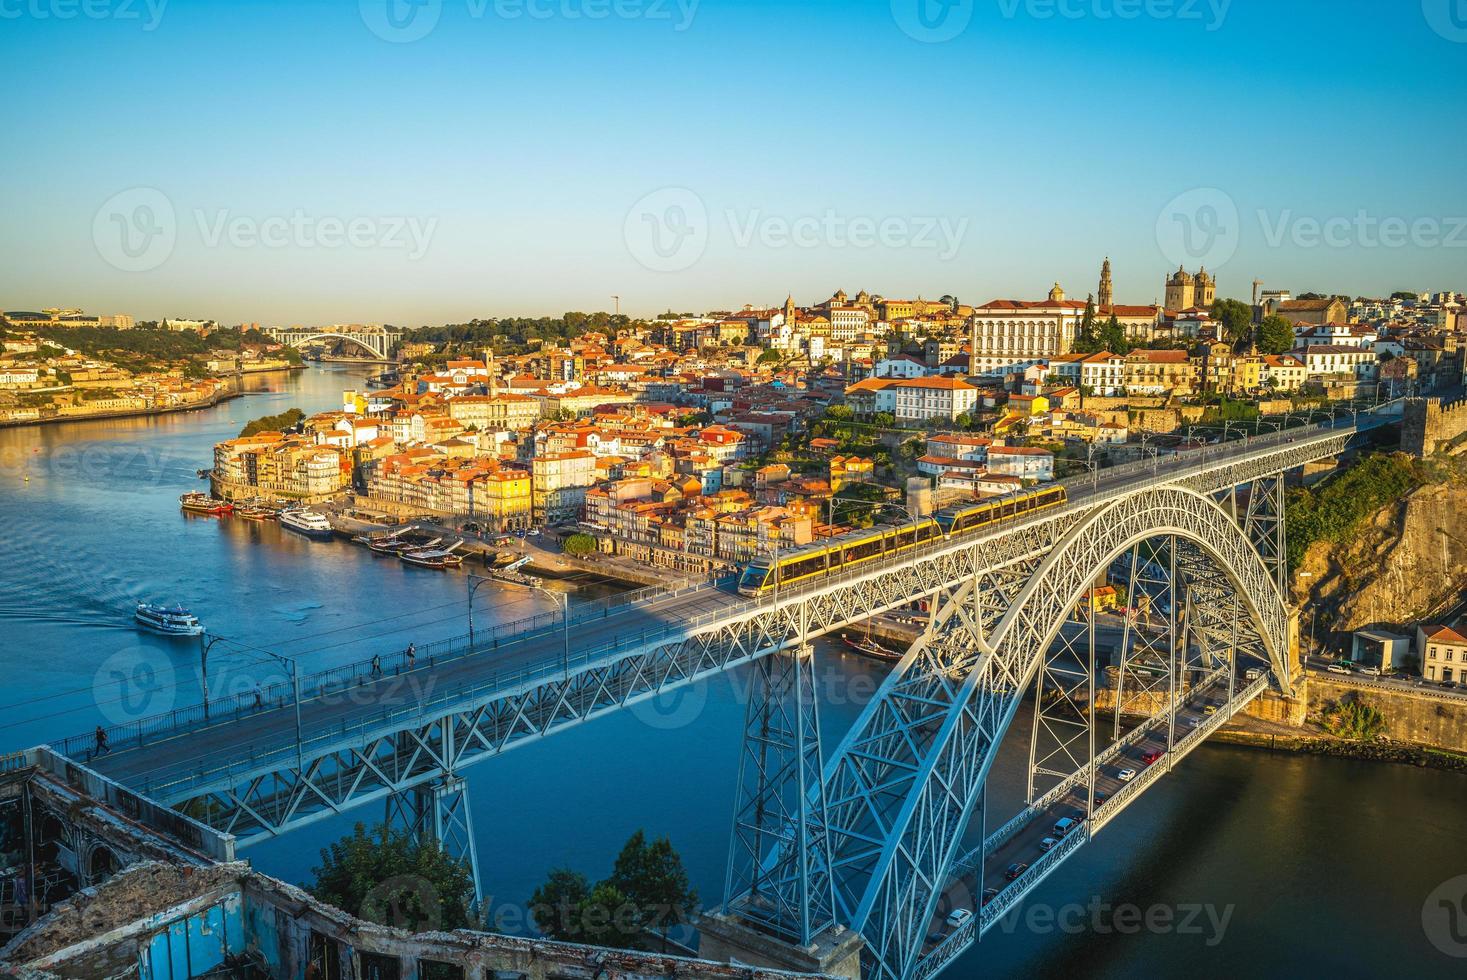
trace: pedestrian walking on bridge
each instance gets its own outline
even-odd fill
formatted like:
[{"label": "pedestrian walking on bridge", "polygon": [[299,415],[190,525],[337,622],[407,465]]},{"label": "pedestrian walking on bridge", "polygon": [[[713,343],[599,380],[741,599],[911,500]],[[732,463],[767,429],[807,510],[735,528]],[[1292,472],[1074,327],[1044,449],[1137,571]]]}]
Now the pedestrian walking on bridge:
[{"label": "pedestrian walking on bridge", "polygon": [[406,656],[408,669],[410,670],[414,669],[416,656],[414,643],[410,642],[406,650]]},{"label": "pedestrian walking on bridge", "polygon": [[371,664],[371,675],[375,677],[382,675],[381,663],[379,654],[374,654]]},{"label": "pedestrian walking on bridge", "polygon": [[108,744],[108,737],[106,731],[98,724],[94,734],[96,754],[110,754],[110,748]]}]

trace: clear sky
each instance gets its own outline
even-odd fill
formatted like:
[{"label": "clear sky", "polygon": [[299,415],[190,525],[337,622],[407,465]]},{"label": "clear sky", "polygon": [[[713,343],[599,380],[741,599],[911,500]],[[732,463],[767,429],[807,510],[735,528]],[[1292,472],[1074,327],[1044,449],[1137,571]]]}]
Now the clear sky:
[{"label": "clear sky", "polygon": [[78,306],[91,312],[277,323],[351,321],[420,324],[610,308],[615,293],[632,315],[821,300],[839,287],[894,296],[1039,297],[1058,279],[1072,296],[1093,292],[1102,257],[1112,256],[1120,302],[1150,303],[1179,261],[1218,272],[1221,294],[1246,298],[1256,277],[1272,288],[1363,293],[1467,287],[1467,2],[1456,0],[428,0],[0,0],[0,55],[5,66],[0,309]]}]

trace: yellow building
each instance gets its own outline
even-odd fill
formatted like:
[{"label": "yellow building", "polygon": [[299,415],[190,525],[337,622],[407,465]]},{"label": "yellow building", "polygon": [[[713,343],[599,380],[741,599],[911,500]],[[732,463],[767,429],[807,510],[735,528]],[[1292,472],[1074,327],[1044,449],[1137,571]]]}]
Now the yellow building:
[{"label": "yellow building", "polygon": [[525,471],[505,469],[484,476],[474,482],[474,515],[486,520],[497,530],[526,530],[531,526],[533,507],[531,474]]}]

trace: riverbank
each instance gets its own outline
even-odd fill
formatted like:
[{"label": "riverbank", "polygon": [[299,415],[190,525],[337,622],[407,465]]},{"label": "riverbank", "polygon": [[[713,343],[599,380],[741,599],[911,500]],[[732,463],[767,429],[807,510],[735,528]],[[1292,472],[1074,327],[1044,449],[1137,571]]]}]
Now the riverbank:
[{"label": "riverbank", "polygon": [[210,409],[246,393],[236,388],[215,394],[208,399],[170,406],[136,409],[125,409],[82,414],[60,415],[38,418],[0,421],[0,429],[54,425],[72,422],[89,422],[103,420],[159,416]]},{"label": "riverbank", "polygon": [[1245,728],[1224,727],[1212,736],[1212,740],[1221,743],[1271,751],[1354,760],[1394,763],[1467,774],[1467,755],[1421,745],[1386,740],[1366,742],[1352,741],[1325,735],[1283,733]]}]

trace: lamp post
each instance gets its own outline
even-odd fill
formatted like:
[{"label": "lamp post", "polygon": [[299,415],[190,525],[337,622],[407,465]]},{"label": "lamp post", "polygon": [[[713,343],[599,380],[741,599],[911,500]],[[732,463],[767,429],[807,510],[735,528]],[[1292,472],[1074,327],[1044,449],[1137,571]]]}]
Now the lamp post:
[{"label": "lamp post", "polygon": [[268,656],[287,667],[292,681],[298,769],[304,773],[303,756],[303,740],[302,733],[300,684],[297,664],[295,660],[262,648],[252,648]]},{"label": "lamp post", "polygon": [[473,597],[479,587],[494,580],[490,578],[468,573],[467,590],[469,642],[470,653],[475,650],[475,634],[473,612]]},{"label": "lamp post", "polygon": [[209,652],[214,644],[224,639],[222,636],[210,636],[207,632],[200,634],[201,680],[203,703],[203,713],[206,724],[209,720],[209,691],[207,673],[207,660]]},{"label": "lamp post", "polygon": [[569,593],[563,593],[548,589],[541,585],[532,585],[531,588],[548,596],[555,600],[561,613],[563,630],[562,659],[563,672],[568,680],[569,674],[569,622],[570,597]]}]

